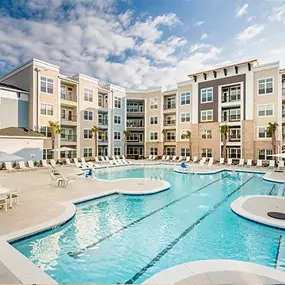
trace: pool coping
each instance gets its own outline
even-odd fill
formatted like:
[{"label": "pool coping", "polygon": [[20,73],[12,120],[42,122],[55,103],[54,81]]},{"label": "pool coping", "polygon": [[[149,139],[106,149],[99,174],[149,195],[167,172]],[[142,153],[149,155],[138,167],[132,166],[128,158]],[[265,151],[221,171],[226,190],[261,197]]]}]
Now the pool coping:
[{"label": "pool coping", "polygon": [[246,210],[243,206],[246,201],[250,199],[255,198],[276,199],[285,200],[285,197],[281,197],[265,195],[245,195],[239,197],[231,203],[231,208],[233,212],[242,217],[251,221],[255,222],[280,229],[285,229],[285,225],[284,221],[276,220],[256,215]]},{"label": "pool coping", "polygon": [[[282,284],[285,284],[285,272],[269,267],[261,265],[255,263],[231,260],[216,259],[218,260],[202,260],[181,264],[164,270],[154,275],[143,282],[142,284],[176,284],[182,281],[186,278],[193,277],[196,275],[205,274],[207,279],[209,280],[208,284],[214,284],[208,276],[207,273],[218,272],[226,274],[227,271],[232,272],[247,273],[256,274],[256,275],[274,279]],[[230,280],[227,284],[231,284]],[[222,284],[218,282],[217,284]]]}]

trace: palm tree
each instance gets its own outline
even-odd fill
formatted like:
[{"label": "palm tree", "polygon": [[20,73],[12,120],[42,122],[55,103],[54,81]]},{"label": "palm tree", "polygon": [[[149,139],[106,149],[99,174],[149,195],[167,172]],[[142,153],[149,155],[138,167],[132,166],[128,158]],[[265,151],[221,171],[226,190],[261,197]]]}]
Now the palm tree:
[{"label": "palm tree", "polygon": [[220,131],[222,135],[223,141],[223,156],[226,161],[227,157],[227,136],[229,129],[228,125],[223,125],[221,126],[220,127]]},{"label": "palm tree", "polygon": [[189,147],[189,155],[191,160],[192,146],[192,134],[190,130],[187,130],[189,131],[185,131],[187,132],[183,134],[183,138],[188,139]]},{"label": "palm tree", "polygon": [[166,139],[167,130],[165,129],[162,130],[163,138],[163,153],[161,154],[164,154],[164,146]]},{"label": "palm tree", "polygon": [[97,139],[99,128],[95,125],[94,125],[91,130],[91,131],[94,135],[94,156],[97,157],[97,153],[98,147],[97,148],[98,137]]},{"label": "palm tree", "polygon": [[[269,122],[268,125],[267,130],[266,128],[266,133],[268,137],[272,137],[272,147],[273,153],[275,156],[276,152],[276,132],[279,125],[275,122],[273,123]],[[276,157],[275,158],[276,160]]]},{"label": "palm tree", "polygon": [[52,145],[52,150],[56,149],[55,148],[55,134],[61,133],[60,132],[60,128],[58,124],[58,123],[51,121],[47,122],[49,123],[49,127],[51,135]]},{"label": "palm tree", "polygon": [[126,130],[124,130],[124,154],[127,159],[127,137],[130,136],[130,131]]}]

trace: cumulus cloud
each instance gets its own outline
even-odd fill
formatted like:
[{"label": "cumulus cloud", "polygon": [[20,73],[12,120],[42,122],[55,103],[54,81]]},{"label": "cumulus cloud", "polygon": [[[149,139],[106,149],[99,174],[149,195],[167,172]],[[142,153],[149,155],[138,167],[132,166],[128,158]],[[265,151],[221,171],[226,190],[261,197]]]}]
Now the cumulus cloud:
[{"label": "cumulus cloud", "polygon": [[255,37],[260,34],[263,30],[264,29],[264,25],[256,25],[258,24],[251,26],[247,28],[238,34],[236,38],[239,42],[246,42],[251,39]]},{"label": "cumulus cloud", "polygon": [[203,33],[200,38],[202,40],[204,40],[208,38],[208,34],[207,33]]},{"label": "cumulus cloud", "polygon": [[248,6],[250,5],[246,4],[242,5],[244,6],[239,6],[236,11],[236,17],[241,17],[247,13]]}]

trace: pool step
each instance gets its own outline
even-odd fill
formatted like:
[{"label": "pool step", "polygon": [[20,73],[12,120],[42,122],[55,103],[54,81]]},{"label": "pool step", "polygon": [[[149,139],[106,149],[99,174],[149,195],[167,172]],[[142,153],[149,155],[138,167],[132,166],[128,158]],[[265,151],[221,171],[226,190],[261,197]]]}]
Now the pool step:
[{"label": "pool step", "polygon": [[280,235],[279,245],[278,246],[276,259],[276,263],[275,265],[276,269],[283,271],[285,271],[285,237],[284,235]]}]

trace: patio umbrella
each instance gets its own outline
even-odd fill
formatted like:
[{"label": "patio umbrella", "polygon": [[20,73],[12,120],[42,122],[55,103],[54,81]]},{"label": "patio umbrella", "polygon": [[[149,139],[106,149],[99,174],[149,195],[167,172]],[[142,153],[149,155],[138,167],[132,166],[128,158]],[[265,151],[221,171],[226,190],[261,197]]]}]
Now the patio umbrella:
[{"label": "patio umbrella", "polygon": [[57,149],[52,150],[50,150],[54,152],[59,151],[57,152],[66,151],[76,151],[76,149],[66,147],[62,147]]},{"label": "patio umbrella", "polygon": [[6,162],[12,162],[17,161],[25,159],[21,157],[16,155],[10,154],[9,154],[5,152],[0,151],[0,161],[1,163]]}]

